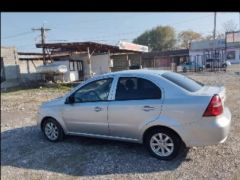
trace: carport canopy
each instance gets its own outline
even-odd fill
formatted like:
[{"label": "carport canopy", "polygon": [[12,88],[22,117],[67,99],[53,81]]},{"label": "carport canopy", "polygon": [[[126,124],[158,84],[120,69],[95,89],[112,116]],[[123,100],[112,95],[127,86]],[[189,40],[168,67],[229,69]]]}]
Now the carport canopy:
[{"label": "carport canopy", "polygon": [[[139,51],[137,51],[121,49],[117,46],[99,43],[93,42],[72,42],[68,43],[48,43],[44,44],[44,48],[49,49],[52,53],[63,52],[85,52],[89,51],[91,53],[113,53],[131,53],[138,52],[139,54]],[[41,44],[36,44],[36,47],[39,48],[43,48],[43,45]]]}]

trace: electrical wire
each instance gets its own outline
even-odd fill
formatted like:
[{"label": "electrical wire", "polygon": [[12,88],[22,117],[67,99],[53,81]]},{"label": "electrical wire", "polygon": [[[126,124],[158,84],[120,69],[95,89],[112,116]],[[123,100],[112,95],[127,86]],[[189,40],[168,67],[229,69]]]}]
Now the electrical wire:
[{"label": "electrical wire", "polygon": [[[117,33],[109,35],[109,34],[107,35],[99,36],[86,39],[86,38],[80,40],[83,41],[96,41],[107,42],[116,41],[116,39],[108,39],[110,37],[117,37],[119,39],[125,39],[132,40],[135,38],[130,39],[125,37],[132,35],[133,34],[139,33],[144,31],[141,30],[136,30],[138,31],[125,32],[121,33]],[[202,19],[213,15],[207,15],[203,16],[186,20],[185,21],[177,22],[170,24],[173,26],[179,24],[186,23],[192,21],[194,21],[198,19]],[[8,39],[13,38],[30,34],[34,33],[30,31],[26,31],[28,32],[24,32],[9,36],[1,38],[4,39]],[[66,42],[68,40],[54,40],[57,41],[62,41]],[[101,21],[107,21],[111,19],[107,19]],[[92,23],[94,23],[95,22],[89,21]],[[50,41],[55,41],[53,40],[47,40]],[[147,15],[151,15],[153,14],[149,14]],[[109,37],[108,38],[104,38],[107,37]],[[80,39],[76,40],[79,41],[79,40]],[[21,47],[21,46],[22,45],[18,46]],[[116,20],[115,18],[114,20]],[[23,46],[25,46],[24,44]]]},{"label": "electrical wire", "polygon": [[13,35],[0,38],[3,39],[8,39],[17,37],[22,36],[29,35],[27,34],[31,34],[34,32],[28,31],[26,32],[24,32]]}]

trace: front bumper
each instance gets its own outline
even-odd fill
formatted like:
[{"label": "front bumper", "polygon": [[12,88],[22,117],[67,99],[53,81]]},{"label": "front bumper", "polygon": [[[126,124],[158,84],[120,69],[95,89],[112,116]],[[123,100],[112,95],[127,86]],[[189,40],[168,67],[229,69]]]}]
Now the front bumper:
[{"label": "front bumper", "polygon": [[185,134],[184,132],[182,138],[188,148],[189,147],[194,146],[201,146],[212,145],[222,143],[227,139],[230,130],[231,122],[231,113],[228,108],[224,107],[224,113],[221,115],[217,117],[203,117],[200,121],[196,122],[190,124],[185,126],[184,128]]},{"label": "front bumper", "polygon": [[36,115],[37,126],[41,129],[41,122],[43,118],[43,115],[38,111]]}]

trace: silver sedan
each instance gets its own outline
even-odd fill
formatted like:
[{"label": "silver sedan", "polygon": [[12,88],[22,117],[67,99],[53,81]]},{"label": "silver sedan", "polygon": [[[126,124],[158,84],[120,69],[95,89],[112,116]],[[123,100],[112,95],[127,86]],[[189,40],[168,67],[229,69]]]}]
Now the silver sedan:
[{"label": "silver sedan", "polygon": [[231,114],[228,108],[224,106],[226,95],[224,87],[217,87],[207,86],[174,72],[167,71],[147,70],[129,70],[105,74],[92,78],[81,84],[62,97],[50,101],[42,104],[38,112],[38,124],[47,139],[53,142],[61,141],[65,135],[75,135],[134,142],[145,144],[147,148],[153,156],[163,160],[170,160],[176,157],[181,147],[201,146],[217,144],[224,142],[227,138],[230,129],[231,119]]}]

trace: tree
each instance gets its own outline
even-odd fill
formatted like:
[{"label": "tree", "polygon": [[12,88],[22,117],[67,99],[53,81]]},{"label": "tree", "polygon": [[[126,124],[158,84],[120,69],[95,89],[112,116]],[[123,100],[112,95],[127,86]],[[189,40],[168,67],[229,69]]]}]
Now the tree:
[{"label": "tree", "polygon": [[139,36],[135,39],[134,38],[133,43],[135,43],[148,46],[151,50],[156,51],[156,50],[161,51],[170,49],[174,48],[174,47],[176,43],[176,35],[175,30],[173,27],[167,26],[159,26],[155,28],[154,28],[151,30],[146,31]]},{"label": "tree", "polygon": [[225,22],[223,25],[224,32],[229,32],[238,30],[237,29],[237,24],[233,22],[235,21],[231,20],[228,20],[230,21]]},{"label": "tree", "polygon": [[202,38],[205,40],[212,40],[213,39],[213,35],[209,34],[211,35],[207,35]]},{"label": "tree", "polygon": [[198,40],[203,39],[202,35],[199,33],[195,32],[191,30],[186,30],[188,31],[183,31],[178,34],[179,46],[183,48],[189,48],[189,43],[193,40]]}]

